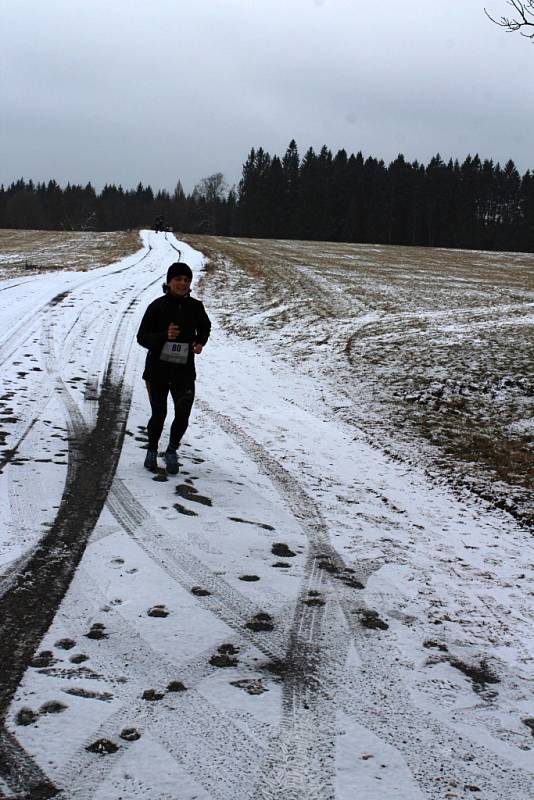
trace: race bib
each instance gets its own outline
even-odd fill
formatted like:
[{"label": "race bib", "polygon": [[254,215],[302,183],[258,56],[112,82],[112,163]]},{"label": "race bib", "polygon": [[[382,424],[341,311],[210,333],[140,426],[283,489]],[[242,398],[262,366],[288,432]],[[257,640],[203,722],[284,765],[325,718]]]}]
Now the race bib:
[{"label": "race bib", "polygon": [[161,352],[160,359],[167,362],[184,365],[187,364],[189,351],[189,343],[169,342],[168,340],[163,347]]}]

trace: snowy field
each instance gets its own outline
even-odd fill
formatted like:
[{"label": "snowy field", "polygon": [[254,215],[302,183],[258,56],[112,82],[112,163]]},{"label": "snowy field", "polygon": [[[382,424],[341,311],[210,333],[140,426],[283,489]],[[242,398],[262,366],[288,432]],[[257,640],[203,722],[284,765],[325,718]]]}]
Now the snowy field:
[{"label": "snowy field", "polygon": [[[0,476],[1,654],[0,796],[8,799],[58,797],[62,800],[351,800],[532,800],[534,796],[534,641],[534,554],[531,534],[510,513],[430,479],[423,466],[376,446],[377,408],[364,412],[369,385],[362,378],[361,399],[343,371],[336,386],[333,351],[346,348],[348,325],[330,325],[333,304],[349,319],[353,298],[303,263],[299,278],[313,301],[306,305],[289,283],[282,325],[274,288],[271,302],[258,302],[257,284],[232,263],[210,251],[210,260],[168,234],[143,233],[143,248],[119,263],[87,272],[56,272],[0,282],[2,375]],[[152,475],[143,469],[147,401],[141,376],[144,353],[134,339],[145,306],[160,294],[162,279],[178,248],[196,273],[193,294],[203,299],[214,322],[212,337],[197,362],[197,402],[180,454],[179,476]],[[374,325],[382,312],[371,304],[357,313]],[[284,288],[281,272],[269,285]],[[323,303],[323,324],[314,314]]]},{"label": "snowy field", "polygon": [[210,293],[225,298],[221,321],[225,329],[262,343],[275,359],[293,363],[298,359],[300,370],[332,390],[331,411],[366,434],[369,441],[410,463],[425,464],[433,474],[482,497],[534,528],[534,370],[534,255],[384,246],[201,237],[187,239],[211,257]]}]

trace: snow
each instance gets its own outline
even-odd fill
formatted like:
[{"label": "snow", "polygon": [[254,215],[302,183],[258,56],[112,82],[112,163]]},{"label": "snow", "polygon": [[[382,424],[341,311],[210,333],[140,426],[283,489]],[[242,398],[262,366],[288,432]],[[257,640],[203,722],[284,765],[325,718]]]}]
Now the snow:
[{"label": "snow", "polygon": [[[5,378],[0,423],[6,435],[0,479],[2,593],[9,591],[13,573],[54,520],[68,476],[67,435],[93,427],[108,365],[131,403],[119,462],[107,500],[70,585],[37,652],[51,651],[54,659],[47,667],[28,666],[7,713],[7,726],[36,766],[65,798],[159,800],[261,798],[369,800],[472,797],[487,800],[526,800],[534,796],[533,736],[522,720],[533,717],[534,646],[530,629],[534,605],[532,537],[503,512],[491,510],[469,496],[463,501],[428,479],[423,470],[391,459],[331,413],[333,391],[299,369],[298,352],[307,342],[287,338],[285,360],[274,360],[262,345],[225,332],[218,323],[225,299],[211,294],[202,255],[170,235],[143,233],[144,250],[117,264],[85,273],[63,272],[0,284],[3,331],[0,353]],[[181,474],[162,483],[142,469],[148,404],[141,375],[144,352],[135,343],[135,333],[145,306],[159,294],[166,268],[176,257],[176,247],[193,269],[215,328],[197,364],[197,398],[190,427],[180,452]],[[459,666],[482,666],[500,682],[475,682]],[[101,755],[85,749],[101,738],[116,744],[116,752]],[[257,614],[270,615],[272,631],[246,628]],[[20,725],[16,714],[25,707],[41,714],[33,724]],[[389,627],[375,630],[361,623],[370,609]],[[39,712],[48,701],[65,705],[59,713]],[[93,625],[104,625],[105,638],[87,638]],[[282,542],[294,555],[277,557],[271,550]],[[129,742],[119,734],[134,727],[141,737]],[[255,326],[270,312],[260,309],[247,323]],[[194,487],[196,494],[177,494],[176,486]],[[184,683],[185,691],[168,691],[172,681]],[[146,690],[154,690],[161,699],[142,699]],[[75,642],[69,650],[57,645],[64,638]],[[168,616],[148,615],[157,606]],[[361,324],[377,318],[370,310]],[[229,666],[213,664],[222,655]]]}]

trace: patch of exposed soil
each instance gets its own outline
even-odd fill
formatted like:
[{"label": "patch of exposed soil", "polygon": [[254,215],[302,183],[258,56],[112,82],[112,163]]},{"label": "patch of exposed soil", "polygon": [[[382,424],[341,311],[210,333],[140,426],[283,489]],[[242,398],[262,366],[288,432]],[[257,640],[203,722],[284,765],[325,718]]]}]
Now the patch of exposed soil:
[{"label": "patch of exposed soil", "polygon": [[151,617],[164,618],[168,617],[170,612],[166,609],[165,605],[155,605],[147,611],[147,615]]},{"label": "patch of exposed soil", "polygon": [[484,689],[487,684],[495,684],[500,682],[500,678],[496,674],[490,667],[486,659],[481,659],[480,664],[469,664],[455,657],[450,657],[448,660],[451,666],[460,671],[472,680],[474,689],[477,690]]},{"label": "patch of exposed soil", "polygon": [[55,643],[54,647],[58,647],[62,650],[72,650],[73,647],[76,647],[76,642],[72,639],[60,639]]},{"label": "patch of exposed soil", "polygon": [[84,654],[77,654],[70,657],[70,662],[75,664],[79,664],[89,660],[88,656]]},{"label": "patch of exposed soil", "polygon": [[107,739],[104,738],[97,740],[85,748],[89,752],[94,753],[100,755],[106,755],[114,753],[118,751],[119,747],[111,741]]},{"label": "patch of exposed soil", "polygon": [[211,498],[199,494],[195,488],[188,484],[179,484],[176,488],[176,493],[183,498],[206,506],[212,506],[212,502]]},{"label": "patch of exposed soil", "polygon": [[67,694],[78,697],[90,699],[96,699],[101,701],[108,702],[113,699],[113,694],[106,692],[96,692],[88,690],[82,687],[73,687],[68,689],[62,690]]},{"label": "patch of exposed soil", "polygon": [[271,553],[276,556],[283,558],[288,558],[295,557],[296,553],[291,550],[286,543],[274,543],[271,549]]},{"label": "patch of exposed soil", "polygon": [[180,513],[187,516],[198,516],[197,512],[187,508],[181,504],[177,503],[172,505],[174,506],[173,507]]},{"label": "patch of exposed soil", "polygon": [[104,623],[94,623],[88,633],[83,635],[87,638],[95,640],[99,640],[108,639],[110,635],[106,632]]},{"label": "patch of exposed soil", "polygon": [[34,657],[30,663],[30,666],[34,668],[47,668],[58,662],[59,660],[55,658],[52,651],[42,651]]},{"label": "patch of exposed soil", "polygon": [[165,694],[160,692],[154,689],[148,689],[143,692],[142,697],[143,700],[152,702],[162,700]]},{"label": "patch of exposed soil", "polygon": [[234,667],[238,665],[238,659],[234,657],[240,652],[234,645],[225,643],[219,646],[217,655],[213,655],[208,662],[213,666],[221,668]]},{"label": "patch of exposed soil", "polygon": [[379,615],[375,610],[369,609],[363,609],[358,612],[358,615],[360,622],[365,628],[377,630],[387,630],[389,626]]},{"label": "patch of exposed soil", "polygon": [[267,631],[271,631],[274,629],[274,625],[272,621],[272,617],[267,613],[263,612],[259,612],[254,616],[252,620],[246,623],[246,627],[251,630],[257,632]]},{"label": "patch of exposed soil", "polygon": [[437,642],[433,640],[425,640],[423,643],[423,647],[430,649],[437,649],[443,652],[448,652],[448,647],[446,644]]},{"label": "patch of exposed soil", "polygon": [[274,531],[275,529],[274,527],[268,524],[252,521],[237,517],[232,516],[227,518],[232,521],[240,523],[253,525],[260,528],[265,530]]},{"label": "patch of exposed soil", "polygon": [[39,712],[41,715],[54,714],[58,714],[64,712],[68,707],[68,706],[58,701],[49,701],[40,706]]},{"label": "patch of exposed soil", "polygon": [[229,684],[238,688],[242,689],[251,695],[260,695],[268,691],[267,687],[264,686],[260,679],[255,680],[253,679],[241,679],[243,680],[231,681]]},{"label": "patch of exposed soil", "polygon": [[187,687],[180,681],[171,681],[167,686],[167,691],[173,693],[177,693],[182,692],[187,690]]},{"label": "patch of exposed soil", "polygon": [[191,590],[191,593],[199,597],[208,596],[212,595],[210,591],[202,587],[198,586],[193,586]]},{"label": "patch of exposed soil", "polygon": [[304,604],[310,607],[316,606],[320,607],[325,605],[325,601],[322,597],[316,596],[310,596],[303,601]]},{"label": "patch of exposed soil", "polygon": [[141,736],[140,732],[135,728],[124,728],[120,734],[120,738],[126,741],[131,742],[139,740]]},{"label": "patch of exposed soil", "polygon": [[22,726],[27,726],[32,724],[36,722],[39,718],[39,714],[28,707],[22,707],[17,713],[15,717],[15,724]]},{"label": "patch of exposed soil", "polygon": [[331,562],[327,556],[318,556],[318,568],[327,572],[335,579],[340,581],[350,588],[354,588],[360,590],[365,588],[363,583],[355,577],[353,569],[348,567],[339,567]]}]

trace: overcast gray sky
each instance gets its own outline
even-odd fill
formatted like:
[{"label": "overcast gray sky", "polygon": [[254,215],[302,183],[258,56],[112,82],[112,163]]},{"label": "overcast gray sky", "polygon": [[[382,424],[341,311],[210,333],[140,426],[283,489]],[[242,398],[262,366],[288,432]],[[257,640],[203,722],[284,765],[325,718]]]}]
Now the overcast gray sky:
[{"label": "overcast gray sky", "polygon": [[262,146],[272,154],[282,154],[293,137],[302,156],[310,145],[317,150],[323,145],[391,160],[399,153],[425,163],[436,153],[461,160],[471,152],[503,162],[512,157],[521,172],[533,167],[534,45],[518,34],[507,34],[484,17],[484,5],[498,17],[511,9],[501,0],[242,0],[0,0],[2,33],[0,81],[0,183],[22,177],[38,180],[58,179],[59,183],[92,181],[99,190],[106,181],[134,187],[139,180],[155,188],[173,188],[179,178],[187,192],[204,176],[221,171],[231,185],[239,180],[243,163],[251,147]]}]

